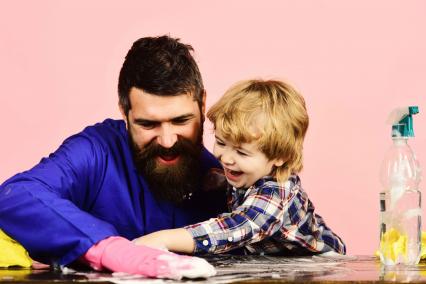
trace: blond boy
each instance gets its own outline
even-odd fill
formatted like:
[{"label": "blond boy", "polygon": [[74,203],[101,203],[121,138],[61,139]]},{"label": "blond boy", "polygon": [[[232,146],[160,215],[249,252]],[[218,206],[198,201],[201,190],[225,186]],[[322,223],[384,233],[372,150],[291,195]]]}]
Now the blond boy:
[{"label": "blond boy", "polygon": [[280,81],[249,80],[240,82],[229,89],[224,95],[209,111],[206,116],[214,123],[215,141],[213,153],[220,162],[229,185],[228,196],[228,206],[231,213],[224,213],[213,219],[178,229],[159,231],[136,239],[135,243],[159,247],[165,247],[171,251],[187,253],[223,253],[242,247],[247,253],[262,254],[303,255],[333,251],[345,255],[345,246],[342,240],[328,228],[321,217],[314,213],[314,207],[301,186],[300,179],[297,174],[302,170],[302,154],[303,142],[309,122],[303,97],[289,85]]}]

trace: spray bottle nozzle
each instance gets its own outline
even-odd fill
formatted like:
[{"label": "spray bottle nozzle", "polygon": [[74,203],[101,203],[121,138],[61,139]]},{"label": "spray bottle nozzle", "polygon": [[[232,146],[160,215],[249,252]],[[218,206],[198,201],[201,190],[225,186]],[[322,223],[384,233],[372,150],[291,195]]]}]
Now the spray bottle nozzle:
[{"label": "spray bottle nozzle", "polygon": [[410,106],[408,107],[409,113],[410,115],[419,113],[419,109],[418,106]]},{"label": "spray bottle nozzle", "polygon": [[419,109],[418,106],[410,106],[406,108],[404,108],[402,112],[399,109],[399,116],[397,122],[392,125],[392,137],[414,137],[413,122],[412,114],[413,115],[419,113]]}]

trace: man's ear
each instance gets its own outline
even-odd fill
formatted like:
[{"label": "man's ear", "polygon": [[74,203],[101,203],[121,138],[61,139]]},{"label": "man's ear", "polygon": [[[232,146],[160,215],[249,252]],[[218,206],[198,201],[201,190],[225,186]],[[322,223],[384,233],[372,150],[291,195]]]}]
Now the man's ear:
[{"label": "man's ear", "polygon": [[206,101],[206,90],[203,90],[202,99],[202,104],[201,111],[202,111],[201,115],[203,116],[205,115],[206,107],[205,109]]},{"label": "man's ear", "polygon": [[127,116],[125,112],[125,111],[120,103],[118,103],[118,106],[123,119],[126,125],[126,129],[128,129],[128,121]]}]

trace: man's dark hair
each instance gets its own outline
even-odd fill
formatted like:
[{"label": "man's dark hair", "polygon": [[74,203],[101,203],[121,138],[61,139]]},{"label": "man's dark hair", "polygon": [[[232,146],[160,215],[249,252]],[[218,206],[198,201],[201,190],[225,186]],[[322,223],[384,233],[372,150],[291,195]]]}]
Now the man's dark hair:
[{"label": "man's dark hair", "polygon": [[201,74],[195,61],[191,53],[194,49],[189,45],[181,43],[177,39],[166,36],[160,37],[144,37],[134,42],[126,57],[120,72],[118,86],[119,102],[125,113],[127,115],[131,107],[129,97],[130,89],[134,87],[138,88],[148,93],[161,96],[171,96],[180,95],[184,93],[191,93],[201,109],[204,90]]}]

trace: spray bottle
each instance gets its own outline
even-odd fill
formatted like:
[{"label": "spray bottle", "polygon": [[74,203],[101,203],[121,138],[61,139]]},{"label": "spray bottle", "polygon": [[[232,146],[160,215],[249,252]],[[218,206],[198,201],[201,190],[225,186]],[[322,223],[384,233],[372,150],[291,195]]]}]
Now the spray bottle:
[{"label": "spray bottle", "polygon": [[408,144],[408,138],[414,137],[413,124],[413,116],[419,112],[417,105],[394,110],[390,115],[389,122],[392,123],[392,139],[393,143],[384,160],[381,169],[381,181],[383,185],[383,190],[380,194],[380,217],[381,221],[380,232],[380,247],[379,251],[381,262],[385,265],[394,265],[399,264],[410,265],[414,265],[419,262],[421,254],[421,193],[419,189],[419,185],[421,178],[421,170],[419,164],[413,151]]}]

